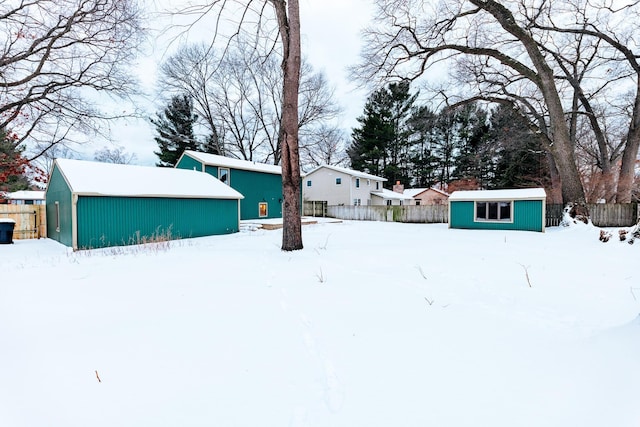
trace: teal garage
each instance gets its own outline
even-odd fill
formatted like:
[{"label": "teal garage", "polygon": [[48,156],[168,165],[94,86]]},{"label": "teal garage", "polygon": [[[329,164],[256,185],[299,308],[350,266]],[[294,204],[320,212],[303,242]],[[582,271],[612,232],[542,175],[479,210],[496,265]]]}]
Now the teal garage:
[{"label": "teal garage", "polygon": [[128,245],[239,232],[239,212],[242,195],[209,175],[191,171],[166,168],[111,164],[78,160],[56,159],[53,165],[46,191],[47,237],[57,241],[76,250]]},{"label": "teal garage", "polygon": [[176,164],[176,168],[193,170],[205,172],[241,193],[245,198],[241,201],[240,216],[242,220],[281,218],[283,197],[282,192],[282,174],[280,166],[260,163],[186,150]]},{"label": "teal garage", "polygon": [[454,191],[449,198],[449,228],[466,229],[505,230],[518,230],[544,232],[546,220],[546,194],[544,188],[529,188],[527,189],[485,190],[469,191]]}]

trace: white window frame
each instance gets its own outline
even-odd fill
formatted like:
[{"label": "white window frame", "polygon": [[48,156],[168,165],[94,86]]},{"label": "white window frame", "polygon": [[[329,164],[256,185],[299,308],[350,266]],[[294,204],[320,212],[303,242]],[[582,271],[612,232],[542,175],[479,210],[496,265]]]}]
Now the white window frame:
[{"label": "white window frame", "polygon": [[357,198],[356,197],[353,201],[353,205],[356,206],[361,206],[361,199]]},{"label": "white window frame", "polygon": [[59,201],[55,201],[55,208],[56,228],[56,232],[60,232],[60,212]]},{"label": "white window frame", "polygon": [[[258,210],[259,216],[260,218],[264,218],[268,217],[268,203],[266,202],[259,202],[258,205]],[[262,209],[261,208],[264,204],[264,210],[265,214],[263,216],[261,213]]]},{"label": "white window frame", "polygon": [[[230,168],[220,167],[218,169],[218,179],[225,184],[230,186]],[[226,171],[226,181],[222,181],[222,171]]]},{"label": "white window frame", "polygon": [[[481,201],[474,201],[474,222],[487,223],[514,223],[514,200],[483,200]],[[500,204],[504,203],[509,204],[509,218],[504,219],[500,218]],[[497,219],[489,219],[489,203],[497,203]],[[485,218],[478,218],[478,204],[485,204]]]}]

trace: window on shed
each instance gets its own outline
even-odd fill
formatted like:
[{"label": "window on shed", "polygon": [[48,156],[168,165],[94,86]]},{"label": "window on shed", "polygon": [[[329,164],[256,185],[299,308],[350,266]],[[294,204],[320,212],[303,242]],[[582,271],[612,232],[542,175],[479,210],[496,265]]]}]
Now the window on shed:
[{"label": "window on shed", "polygon": [[55,216],[56,232],[60,232],[60,212],[59,203],[57,200],[55,203]]},{"label": "window on shed", "polygon": [[218,179],[225,184],[230,185],[230,172],[228,168],[219,168],[218,173]]},{"label": "window on shed", "polygon": [[511,221],[511,202],[485,201],[480,202],[476,202],[476,220],[481,221]]},{"label": "window on shed", "polygon": [[259,205],[259,217],[267,217],[268,215],[268,204],[265,202],[260,202]]}]

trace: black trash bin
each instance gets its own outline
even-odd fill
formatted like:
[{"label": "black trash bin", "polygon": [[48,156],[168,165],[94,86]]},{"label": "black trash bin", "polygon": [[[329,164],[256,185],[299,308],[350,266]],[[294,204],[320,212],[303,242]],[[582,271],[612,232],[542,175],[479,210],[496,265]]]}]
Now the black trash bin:
[{"label": "black trash bin", "polygon": [[13,219],[5,218],[0,218],[0,244],[13,244],[13,233],[15,225],[15,221]]}]

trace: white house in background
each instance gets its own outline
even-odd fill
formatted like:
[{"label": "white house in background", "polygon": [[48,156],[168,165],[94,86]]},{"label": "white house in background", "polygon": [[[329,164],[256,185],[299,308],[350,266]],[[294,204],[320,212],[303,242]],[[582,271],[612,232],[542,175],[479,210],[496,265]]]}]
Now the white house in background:
[{"label": "white house in background", "polygon": [[28,205],[38,205],[45,204],[45,191],[26,191],[22,190],[6,194],[6,198],[9,204]]},{"label": "white house in background", "polygon": [[336,166],[322,165],[306,174],[302,180],[303,196],[303,201],[326,201],[329,206],[342,205],[359,205],[386,204],[383,185],[387,179],[362,172]]}]

